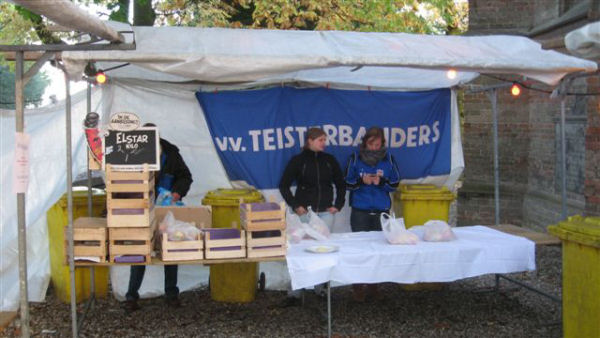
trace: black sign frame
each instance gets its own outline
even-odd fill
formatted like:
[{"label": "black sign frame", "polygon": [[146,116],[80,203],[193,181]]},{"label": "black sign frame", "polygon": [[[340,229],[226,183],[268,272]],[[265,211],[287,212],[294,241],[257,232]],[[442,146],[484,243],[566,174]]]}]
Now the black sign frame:
[{"label": "black sign frame", "polygon": [[105,168],[106,164],[110,164],[112,169],[119,171],[142,171],[147,164],[147,169],[151,171],[160,171],[160,139],[157,127],[143,127],[128,131],[124,131],[109,129],[104,138],[103,147],[103,168]]}]

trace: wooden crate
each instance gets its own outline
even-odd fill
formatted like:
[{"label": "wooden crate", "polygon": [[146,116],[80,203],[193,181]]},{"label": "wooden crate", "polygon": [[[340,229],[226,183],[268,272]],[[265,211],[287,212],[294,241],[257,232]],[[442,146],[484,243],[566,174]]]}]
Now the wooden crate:
[{"label": "wooden crate", "polygon": [[112,170],[111,166],[107,164],[106,173],[107,211],[107,224],[109,228],[118,227],[130,228],[135,227],[148,227],[154,221],[154,201],[155,197],[154,186],[154,172],[146,170],[142,171],[132,171],[122,172]]},{"label": "wooden crate", "polygon": [[251,231],[285,229],[286,225],[285,220],[285,202],[278,203],[268,202],[266,203],[244,203],[240,204],[240,215],[242,227],[246,230]]},{"label": "wooden crate", "polygon": [[246,231],[247,251],[247,258],[267,257],[285,256],[287,251],[287,247],[285,230],[281,229],[276,230],[258,231]]},{"label": "wooden crate", "polygon": [[109,228],[109,254],[110,262],[115,262],[115,258],[119,256],[126,256],[130,255],[141,256],[145,256],[145,262],[150,262],[150,258],[153,247],[153,238],[156,226],[156,222],[153,222],[153,226],[149,227],[123,228]]},{"label": "wooden crate", "polygon": [[246,257],[246,246],[245,231],[234,228],[212,228],[208,229],[203,229],[205,241],[205,259],[211,259],[240,258]]},{"label": "wooden crate", "polygon": [[196,260],[204,259],[204,239],[201,233],[196,240],[190,241],[169,241],[166,233],[161,234],[160,249],[162,261],[173,261]]},{"label": "wooden crate", "polygon": [[[107,250],[106,242],[107,240],[107,234],[106,219],[93,217],[80,217],[75,220],[73,224],[73,234],[74,244],[73,248],[75,260],[78,257],[97,257],[100,262],[106,262]],[[64,239],[65,237],[64,247],[65,253],[64,257],[68,260],[68,239],[67,228],[65,228]]]}]

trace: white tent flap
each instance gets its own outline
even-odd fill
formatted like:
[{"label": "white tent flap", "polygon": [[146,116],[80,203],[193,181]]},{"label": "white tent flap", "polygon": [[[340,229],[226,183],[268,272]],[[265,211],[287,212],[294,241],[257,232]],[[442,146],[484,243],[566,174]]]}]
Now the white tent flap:
[{"label": "white tent flap", "polygon": [[586,58],[600,58],[600,21],[598,21],[587,25],[569,33],[565,37],[565,45],[569,51],[575,55]]}]

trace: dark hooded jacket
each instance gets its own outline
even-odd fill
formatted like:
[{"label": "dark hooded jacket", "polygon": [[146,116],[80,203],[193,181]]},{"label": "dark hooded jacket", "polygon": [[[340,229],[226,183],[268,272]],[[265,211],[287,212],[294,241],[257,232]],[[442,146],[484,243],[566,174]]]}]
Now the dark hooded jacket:
[{"label": "dark hooded jacket", "polygon": [[[306,207],[310,206],[314,212],[322,212],[333,206],[341,210],[345,201],[345,184],[343,174],[337,161],[334,156],[323,152],[314,152],[305,148],[301,153],[295,156],[290,160],[285,169],[280,182],[279,189],[287,204],[294,209],[300,206]],[[294,196],[292,194],[290,188],[293,182],[296,182],[297,188]],[[334,199],[333,185],[335,185],[336,191],[334,204],[333,197]]]},{"label": "dark hooded jacket", "polygon": [[171,192],[176,192],[183,198],[189,190],[192,182],[193,182],[191,173],[186,164],[181,156],[177,147],[164,139],[160,138],[160,145],[162,150],[161,159],[161,170],[155,180],[155,191],[157,191],[163,175],[170,175],[173,177],[171,189]]}]

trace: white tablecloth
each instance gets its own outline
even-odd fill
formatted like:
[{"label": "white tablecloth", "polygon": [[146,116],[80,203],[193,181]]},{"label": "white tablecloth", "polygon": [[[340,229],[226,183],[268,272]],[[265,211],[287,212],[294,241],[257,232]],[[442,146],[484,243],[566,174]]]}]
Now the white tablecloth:
[{"label": "white tablecloth", "polygon": [[[299,289],[330,281],[342,284],[391,282],[404,283],[431,282],[446,282],[491,273],[507,273],[531,270],[535,270],[535,243],[523,237],[511,235],[482,226],[453,227],[457,240],[448,242],[427,242],[421,241],[415,245],[389,245],[382,232],[335,233],[326,241],[304,240],[289,247],[286,258],[293,289]],[[339,251],[325,254],[308,252],[304,249],[316,245],[334,245],[339,247]]]}]

